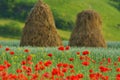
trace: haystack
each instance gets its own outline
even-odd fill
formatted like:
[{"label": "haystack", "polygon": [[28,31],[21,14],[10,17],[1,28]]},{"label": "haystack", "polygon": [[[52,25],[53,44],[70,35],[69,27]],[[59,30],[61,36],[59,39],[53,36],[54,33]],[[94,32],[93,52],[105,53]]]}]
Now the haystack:
[{"label": "haystack", "polygon": [[54,21],[52,13],[50,9],[47,4],[44,3],[40,0],[35,5],[31,11],[29,15],[25,24],[25,28],[24,26],[22,35],[21,39],[20,46],[33,46],[46,47],[57,46],[61,46],[62,44],[62,42],[60,36],[58,35],[56,27]]},{"label": "haystack", "polygon": [[72,46],[88,47],[106,47],[106,43],[103,37],[102,32],[102,23],[101,18],[98,13],[92,10],[85,10],[87,11],[83,11],[77,15],[76,25],[71,35],[71,37],[69,41],[69,45]]}]

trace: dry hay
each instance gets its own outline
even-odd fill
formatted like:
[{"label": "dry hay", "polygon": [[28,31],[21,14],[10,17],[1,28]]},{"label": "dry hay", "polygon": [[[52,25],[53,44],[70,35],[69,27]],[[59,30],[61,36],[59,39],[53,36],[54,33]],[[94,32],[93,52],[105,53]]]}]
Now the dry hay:
[{"label": "dry hay", "polygon": [[50,9],[47,4],[44,3],[40,0],[35,4],[35,5],[31,11],[29,15],[25,24],[25,27],[23,29],[23,33],[21,39],[20,46],[35,46],[44,47],[57,46],[61,46],[62,44],[62,42],[60,36],[58,35],[56,27],[54,21],[52,13]]},{"label": "dry hay", "polygon": [[77,15],[76,25],[71,35],[71,37],[69,41],[69,45],[72,46],[88,47],[106,47],[106,43],[103,37],[102,32],[102,23],[101,18],[98,13],[92,10],[87,10],[83,11]]}]

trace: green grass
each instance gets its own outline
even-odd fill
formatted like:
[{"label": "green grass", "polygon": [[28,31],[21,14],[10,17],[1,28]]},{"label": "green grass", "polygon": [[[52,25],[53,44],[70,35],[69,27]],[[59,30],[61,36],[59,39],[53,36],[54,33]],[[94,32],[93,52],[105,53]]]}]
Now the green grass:
[{"label": "green grass", "polygon": [[68,40],[70,38],[71,32],[58,29],[58,32],[59,34],[62,38],[62,40]]},{"label": "green grass", "polygon": [[24,27],[24,23],[14,20],[10,19],[2,19],[4,18],[0,19],[0,25],[3,25],[8,24],[12,22],[16,23],[17,24],[22,27]]},{"label": "green grass", "polygon": [[0,37],[0,40],[15,40],[15,39],[7,37],[8,38],[4,37]]},{"label": "green grass", "polygon": [[[15,47],[19,47],[20,41],[21,40],[16,40],[12,39],[12,40],[7,39],[5,40],[0,40],[0,45],[4,46]],[[110,48],[120,48],[120,42],[116,42],[112,41],[114,42],[107,42],[107,47]],[[68,45],[68,41],[63,41],[64,46],[67,46]]]}]

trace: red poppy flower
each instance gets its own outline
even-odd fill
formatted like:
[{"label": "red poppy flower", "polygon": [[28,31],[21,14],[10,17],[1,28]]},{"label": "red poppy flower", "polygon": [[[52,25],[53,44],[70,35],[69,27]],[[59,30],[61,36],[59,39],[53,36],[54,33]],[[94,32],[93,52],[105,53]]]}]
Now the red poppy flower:
[{"label": "red poppy flower", "polygon": [[63,51],[65,50],[64,46],[60,46],[58,49],[58,50]]},{"label": "red poppy flower", "polygon": [[28,53],[30,51],[27,49],[25,49],[24,52]]},{"label": "red poppy flower", "polygon": [[27,69],[27,73],[31,73],[32,71],[31,67],[28,67]]},{"label": "red poppy flower", "polygon": [[120,72],[120,68],[118,68],[117,67],[116,72]]},{"label": "red poppy flower", "polygon": [[38,64],[36,64],[34,68],[35,68],[35,71],[39,71],[40,69]]},{"label": "red poppy flower", "polygon": [[68,65],[69,64],[65,63],[63,65],[64,68],[68,67]]},{"label": "red poppy flower", "polygon": [[106,72],[111,70],[112,69],[102,66],[99,67],[99,68],[101,72]]},{"label": "red poppy flower", "polygon": [[83,74],[78,74],[78,76],[77,74],[78,78],[83,78],[84,77]]},{"label": "red poppy flower", "polygon": [[23,71],[21,69],[17,69],[16,71],[17,73],[21,73]]},{"label": "red poppy flower", "polygon": [[77,55],[80,55],[80,52],[76,52]]},{"label": "red poppy flower", "polygon": [[52,53],[49,53],[48,56],[51,57],[53,56]]},{"label": "red poppy flower", "polygon": [[91,69],[88,71],[91,73],[93,73],[93,70]]},{"label": "red poppy flower", "polygon": [[120,62],[120,57],[118,57],[118,62]]},{"label": "red poppy flower", "polygon": [[53,63],[49,60],[47,61],[43,64],[47,67],[48,67]]},{"label": "red poppy flower", "polygon": [[69,58],[69,61],[73,61],[75,59],[73,58]]},{"label": "red poppy flower", "polygon": [[4,61],[4,63],[6,67],[7,68],[8,68],[12,65],[7,61]]},{"label": "red poppy flower", "polygon": [[21,80],[28,80],[28,78],[23,74],[18,74],[18,79]]},{"label": "red poppy flower", "polygon": [[44,65],[47,67],[49,67],[49,63],[45,62]]},{"label": "red poppy flower", "polygon": [[24,70],[27,70],[29,68],[26,66],[22,66],[23,71]]},{"label": "red poppy flower", "polygon": [[87,51],[83,51],[82,54],[84,55],[88,55],[90,52],[86,50]]},{"label": "red poppy flower", "polygon": [[98,80],[99,80],[100,77],[101,79],[102,74],[98,73],[91,73],[90,75],[89,73],[90,80],[95,80],[93,79]]},{"label": "red poppy flower", "polygon": [[46,69],[45,68],[45,66],[41,65],[40,65],[39,69],[42,70]]},{"label": "red poppy flower", "polygon": [[90,74],[89,75],[90,79],[95,79],[96,78],[96,74],[94,73]]},{"label": "red poppy flower", "polygon": [[78,76],[72,75],[70,78],[70,80],[79,80]]},{"label": "red poppy flower", "polygon": [[27,56],[27,61],[31,61],[32,60],[32,56],[30,55]]},{"label": "red poppy flower", "polygon": [[87,66],[90,64],[89,62],[85,61],[86,62],[82,62],[82,65]]},{"label": "red poppy flower", "polygon": [[59,75],[60,73],[60,69],[56,68],[54,68],[53,67],[52,72],[53,77],[55,75]]},{"label": "red poppy flower", "polygon": [[74,67],[71,63],[69,66],[70,68],[74,68]]},{"label": "red poppy flower", "polygon": [[58,68],[62,67],[63,64],[62,63],[58,63],[57,66]]},{"label": "red poppy flower", "polygon": [[86,58],[84,56],[80,56],[80,60],[82,60]]},{"label": "red poppy flower", "polygon": [[116,80],[120,80],[120,74],[117,74],[116,76]]},{"label": "red poppy flower", "polygon": [[70,46],[66,46],[65,49],[65,50],[69,50],[70,48]]},{"label": "red poppy flower", "polygon": [[37,62],[41,65],[44,63],[41,61]]},{"label": "red poppy flower", "polygon": [[64,73],[68,72],[67,71],[67,68],[63,68],[62,71]]},{"label": "red poppy flower", "polygon": [[10,55],[14,55],[14,51],[12,51],[11,50]]},{"label": "red poppy flower", "polygon": [[47,72],[46,72],[42,75],[46,78],[50,78],[50,74]]},{"label": "red poppy flower", "polygon": [[108,63],[111,63],[111,58],[106,59],[108,60]]},{"label": "red poppy flower", "polygon": [[27,64],[26,63],[26,61],[24,60],[20,63],[23,65]]},{"label": "red poppy flower", "polygon": [[32,76],[31,80],[37,80],[39,76],[37,75],[39,74],[32,74]]},{"label": "red poppy flower", "polygon": [[102,76],[101,79],[104,80],[109,80],[109,76]]},{"label": "red poppy flower", "polygon": [[117,66],[118,65],[117,62],[114,62],[114,66]]},{"label": "red poppy flower", "polygon": [[16,80],[17,78],[17,76],[13,74],[8,74],[8,76],[9,80]]},{"label": "red poppy flower", "polygon": [[5,73],[4,68],[2,71],[4,72],[1,72],[0,76],[4,77],[7,76],[8,72],[7,74],[7,70]]},{"label": "red poppy flower", "polygon": [[0,65],[0,71],[3,71],[6,67],[2,65]]},{"label": "red poppy flower", "polygon": [[11,49],[7,47],[5,50],[8,51]]}]

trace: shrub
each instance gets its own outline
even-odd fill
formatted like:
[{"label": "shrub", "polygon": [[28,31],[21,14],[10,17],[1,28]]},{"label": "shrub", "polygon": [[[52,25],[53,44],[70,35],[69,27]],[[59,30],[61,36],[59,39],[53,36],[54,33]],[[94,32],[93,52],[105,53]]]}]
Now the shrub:
[{"label": "shrub", "polygon": [[52,11],[54,16],[56,26],[58,29],[67,30],[72,30],[74,26],[74,22],[70,20],[66,20],[59,16],[61,15],[57,14],[58,13],[54,10]]},{"label": "shrub", "polygon": [[1,12],[0,17],[9,18],[16,19],[22,21],[24,21],[28,13],[32,7],[33,5],[33,3],[27,3],[20,1],[22,2],[17,2],[17,0],[0,0],[0,14]]}]

